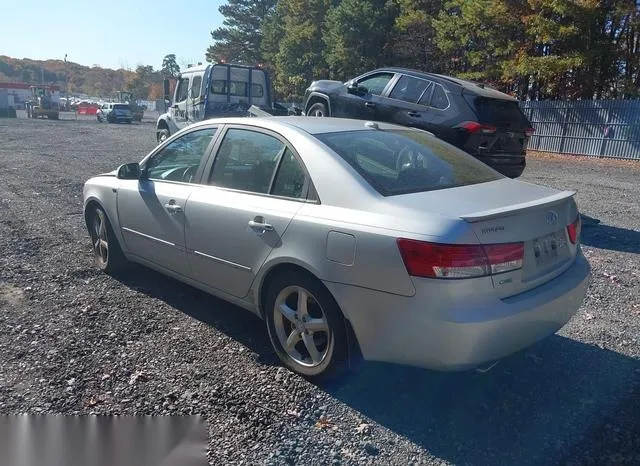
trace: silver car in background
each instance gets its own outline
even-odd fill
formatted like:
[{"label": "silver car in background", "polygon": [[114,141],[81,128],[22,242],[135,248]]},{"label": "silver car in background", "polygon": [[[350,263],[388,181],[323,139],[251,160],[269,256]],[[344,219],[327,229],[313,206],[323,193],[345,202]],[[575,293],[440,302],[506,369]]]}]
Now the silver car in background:
[{"label": "silver car in background", "polygon": [[352,344],[357,345],[364,358],[443,370],[462,370],[482,366],[528,346],[560,329],[582,305],[591,270],[579,247],[580,219],[573,193],[509,179],[456,148],[423,131],[388,124],[334,118],[270,117],[216,119],[194,124],[167,139],[142,160],[87,180],[84,189],[84,212],[98,266],[111,274],[131,260],[143,264],[251,311],[264,319],[272,345],[284,365],[307,377],[323,377],[343,369]]}]

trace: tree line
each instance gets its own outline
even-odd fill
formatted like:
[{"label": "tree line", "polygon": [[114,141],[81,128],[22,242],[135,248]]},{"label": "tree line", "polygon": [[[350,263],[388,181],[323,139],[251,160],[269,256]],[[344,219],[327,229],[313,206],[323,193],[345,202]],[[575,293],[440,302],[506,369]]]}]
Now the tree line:
[{"label": "tree line", "polygon": [[521,99],[569,99],[640,98],[640,0],[229,0],[219,9],[224,18],[223,26],[211,32],[213,43],[206,51],[207,61],[264,65],[273,74],[276,93],[280,99],[299,99],[310,82],[316,79],[346,80],[368,70],[382,66],[400,66],[484,82]]},{"label": "tree line", "polygon": [[97,65],[90,67],[71,62],[66,63],[62,60],[42,60],[18,59],[0,55],[0,81],[20,82],[32,84],[40,84],[57,85],[64,92],[66,87],[68,75],[68,90],[70,95],[79,94],[85,94],[96,97],[111,98],[116,91],[125,90],[133,93],[137,99],[158,99],[163,98],[163,78],[168,77],[174,78],[180,73],[180,68],[176,61],[176,54],[169,54],[164,57],[160,69],[156,70],[150,65],[138,65],[135,70],[120,69],[116,70],[103,68]]}]

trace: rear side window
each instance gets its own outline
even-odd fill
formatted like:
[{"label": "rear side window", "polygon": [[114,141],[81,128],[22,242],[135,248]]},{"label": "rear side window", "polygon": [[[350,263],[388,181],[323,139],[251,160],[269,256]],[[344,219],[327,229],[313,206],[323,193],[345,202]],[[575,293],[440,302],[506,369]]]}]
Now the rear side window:
[{"label": "rear side window", "polygon": [[319,134],[315,136],[327,145],[350,165],[382,195],[387,196],[429,191],[482,183],[500,179],[502,175],[464,152],[424,132],[406,129],[408,130],[364,130]]},{"label": "rear side window", "polygon": [[449,106],[449,102],[443,87],[437,83],[433,90],[433,95],[431,101],[431,107],[438,109],[445,109]]},{"label": "rear side window", "polygon": [[417,103],[425,91],[432,82],[403,75],[397,82],[389,96],[391,98],[401,100],[412,103]]},{"label": "rear side window", "polygon": [[479,122],[491,124],[495,126],[507,126],[511,127],[515,124],[519,126],[525,127],[529,126],[528,122],[519,107],[517,102],[504,100],[479,97],[473,97],[465,96],[466,100],[470,100],[478,118]]},{"label": "rear side window", "polygon": [[211,185],[264,194],[268,193],[273,174],[282,154],[286,148],[283,142],[272,136],[259,132],[241,129],[229,129],[226,134],[216,156],[210,180]]}]

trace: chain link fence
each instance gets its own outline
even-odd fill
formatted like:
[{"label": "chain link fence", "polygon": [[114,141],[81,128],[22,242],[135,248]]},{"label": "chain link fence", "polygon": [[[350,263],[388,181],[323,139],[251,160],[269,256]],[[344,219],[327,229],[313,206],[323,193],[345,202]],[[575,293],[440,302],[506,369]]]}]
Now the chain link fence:
[{"label": "chain link fence", "polygon": [[531,150],[612,158],[640,160],[640,100],[600,100],[598,101],[526,101],[520,103],[522,109],[533,125],[535,132],[527,146]]}]

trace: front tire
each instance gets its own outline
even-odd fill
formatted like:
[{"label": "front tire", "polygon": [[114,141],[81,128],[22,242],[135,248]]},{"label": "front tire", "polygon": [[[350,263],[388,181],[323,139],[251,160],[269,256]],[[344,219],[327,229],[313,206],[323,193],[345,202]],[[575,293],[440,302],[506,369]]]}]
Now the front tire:
[{"label": "front tire", "polygon": [[317,102],[312,105],[307,113],[307,116],[318,117],[326,117],[330,116],[325,103],[319,102]]},{"label": "front tire", "polygon": [[103,209],[96,206],[90,215],[88,226],[93,248],[94,258],[96,265],[104,272],[111,274],[125,267],[127,261],[119,245],[109,221]]},{"label": "front tire", "polygon": [[163,142],[167,139],[169,138],[170,134],[168,129],[161,129],[157,131],[157,140],[158,144],[162,143]]},{"label": "front tire", "polygon": [[327,289],[316,279],[310,276],[298,273],[286,273],[276,277],[271,283],[267,292],[265,304],[265,319],[270,340],[275,351],[282,363],[291,370],[310,379],[324,379],[338,374],[346,370],[348,361],[348,340],[345,320],[337,304]]}]

